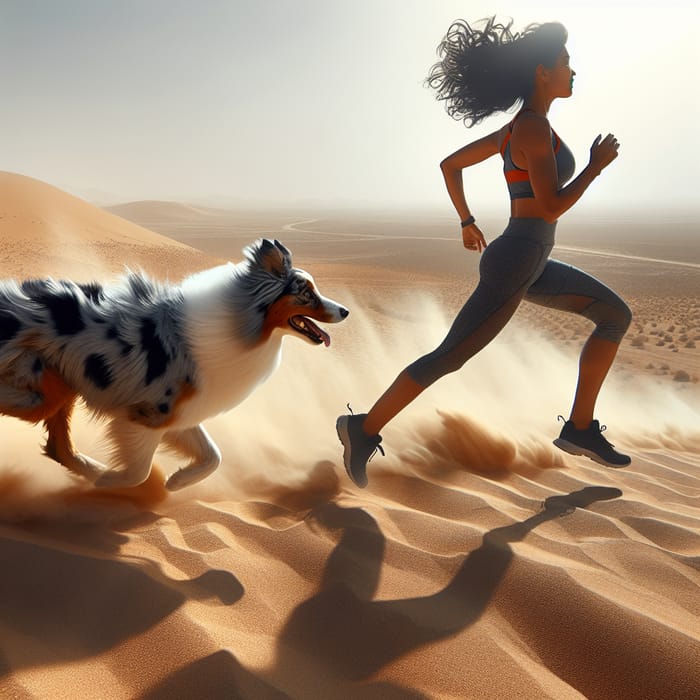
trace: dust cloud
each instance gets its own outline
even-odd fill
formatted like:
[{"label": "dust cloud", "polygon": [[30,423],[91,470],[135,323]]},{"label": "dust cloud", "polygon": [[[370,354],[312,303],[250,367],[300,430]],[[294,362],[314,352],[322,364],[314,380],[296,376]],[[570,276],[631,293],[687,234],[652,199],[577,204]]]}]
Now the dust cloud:
[{"label": "dust cloud", "polygon": [[[198,488],[203,495],[221,497],[228,487],[253,497],[255,483],[310,487],[325,480],[329,489],[331,465],[343,485],[348,483],[342,468],[341,449],[334,428],[337,415],[346,412],[348,403],[356,413],[365,412],[408,363],[438,345],[451,322],[434,298],[406,296],[400,303],[404,311],[393,305],[384,312],[367,311],[348,294],[337,297],[352,310],[344,324],[328,327],[332,338],[331,348],[313,348],[293,338],[286,339],[281,365],[276,374],[241,406],[209,422],[209,429],[225,454],[220,475]],[[578,347],[561,347],[516,319],[489,346],[457,372],[438,381],[382,431],[387,458],[375,457],[373,470],[402,471],[415,467],[423,474],[438,463],[497,477],[512,472],[527,473],[562,465],[562,453],[550,444],[561,428],[556,415],[568,415],[577,377]],[[695,385],[681,387],[625,367],[613,369],[599,398],[597,416],[610,426],[608,437],[619,446],[640,449],[696,450],[700,444],[698,425],[700,393]]]},{"label": "dust cloud", "polygon": [[[341,448],[335,433],[335,418],[350,404],[355,413],[365,412],[404,367],[440,342],[451,321],[432,297],[409,295],[386,310],[366,310],[347,293],[335,296],[352,311],[345,323],[326,327],[332,338],[331,348],[313,347],[294,338],[286,338],[279,370],[241,405],[205,424],[225,456],[219,471],[203,482],[169,498],[178,501],[195,498],[204,500],[255,499],[302,507],[333,496],[349,484],[342,468]],[[502,478],[513,472],[525,474],[563,466],[563,455],[550,444],[560,429],[557,414],[568,415],[576,380],[578,347],[561,347],[515,319],[491,344],[458,372],[443,378],[426,391],[382,432],[388,457],[376,459],[371,468],[385,472],[413,470],[420,474],[453,469],[467,470],[492,478]],[[131,507],[151,506],[166,496],[150,483],[148,492],[108,499],[40,454],[41,428],[0,416],[0,518],[9,519],[46,516],[89,517],[117,503]],[[609,439],[625,449],[695,451],[700,447],[700,393],[695,385],[676,386],[672,381],[659,381],[627,367],[613,369],[600,396],[597,414],[602,423],[610,424]],[[101,442],[101,426],[80,412],[75,419],[74,438],[80,450],[102,460],[107,454]],[[178,467],[176,458],[158,454],[156,462],[166,473]]]}]

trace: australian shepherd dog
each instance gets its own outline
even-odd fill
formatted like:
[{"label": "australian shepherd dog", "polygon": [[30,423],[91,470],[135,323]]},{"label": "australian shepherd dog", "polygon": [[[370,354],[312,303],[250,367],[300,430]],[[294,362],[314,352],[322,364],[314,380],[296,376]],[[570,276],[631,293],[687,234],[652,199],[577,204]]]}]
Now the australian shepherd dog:
[{"label": "australian shepherd dog", "polygon": [[[114,285],[84,284],[48,279],[0,282],[0,413],[35,423],[43,421],[47,434],[44,453],[101,488],[138,486],[149,477],[155,450],[161,443],[186,459],[188,463],[167,478],[166,487],[173,491],[198,482],[219,467],[221,453],[200,422],[235,406],[274,371],[279,363],[283,336],[294,335],[316,345],[330,344],[330,338],[312,319],[325,323],[341,322],[349,313],[345,307],[320,295],[310,275],[292,266],[291,254],[279,241],[260,240],[244,249],[244,260],[237,264],[230,263],[189,276],[178,286],[151,281],[143,274],[130,273]],[[110,455],[107,466],[77,451],[70,437],[70,417],[79,398],[94,415],[106,418]]]}]

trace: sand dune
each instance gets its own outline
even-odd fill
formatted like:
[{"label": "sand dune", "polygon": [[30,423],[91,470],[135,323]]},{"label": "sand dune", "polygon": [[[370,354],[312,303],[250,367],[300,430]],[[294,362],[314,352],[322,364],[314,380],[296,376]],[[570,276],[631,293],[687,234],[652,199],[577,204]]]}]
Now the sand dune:
[{"label": "sand dune", "polygon": [[197,250],[118,217],[41,181],[12,173],[0,172],[0,252],[4,274],[25,277],[44,275],[73,275],[82,280],[104,275],[123,272],[125,266],[158,269],[161,275],[177,279],[194,268],[199,269],[211,264],[212,259]]},{"label": "sand dune", "polygon": [[[352,308],[351,317],[332,330],[331,348],[314,348],[289,340],[279,373],[237,409],[208,425],[225,456],[220,471],[192,489],[167,498],[159,484],[169,460],[163,455],[150,483],[131,492],[97,493],[39,454],[40,429],[0,418],[0,698],[397,698],[698,698],[700,645],[700,400],[698,385],[645,371],[640,346],[612,373],[600,401],[601,418],[610,423],[611,439],[632,452],[634,463],[626,470],[608,470],[553,448],[557,413],[566,413],[576,374],[576,354],[583,330],[569,343],[555,342],[559,321],[523,314],[461,372],[435,385],[383,432],[387,456],[372,460],[368,490],[354,489],[343,473],[333,422],[348,400],[359,413],[405,364],[441,338],[460,291],[429,269],[384,266],[371,256],[350,262],[325,260],[301,241],[299,259],[323,289]],[[15,254],[3,258],[3,275],[73,274],[76,259],[88,270],[115,272],[133,255],[153,276],[183,274],[222,256],[219,248],[205,255],[100,211],[36,181],[5,174],[0,181],[0,243]],[[79,417],[75,438],[84,451],[100,455],[99,427]],[[639,295],[634,304],[651,318],[661,317],[661,301]],[[697,303],[697,286],[673,291]],[[234,235],[225,256],[239,259],[238,239]]]}]

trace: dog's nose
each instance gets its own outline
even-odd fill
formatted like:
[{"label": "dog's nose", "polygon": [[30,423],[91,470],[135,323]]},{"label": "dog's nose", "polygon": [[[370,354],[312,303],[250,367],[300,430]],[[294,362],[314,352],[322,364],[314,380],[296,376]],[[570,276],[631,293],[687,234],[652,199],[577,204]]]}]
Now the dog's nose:
[{"label": "dog's nose", "polygon": [[349,310],[347,308],[341,307],[340,310],[340,314],[344,320],[349,314]]}]

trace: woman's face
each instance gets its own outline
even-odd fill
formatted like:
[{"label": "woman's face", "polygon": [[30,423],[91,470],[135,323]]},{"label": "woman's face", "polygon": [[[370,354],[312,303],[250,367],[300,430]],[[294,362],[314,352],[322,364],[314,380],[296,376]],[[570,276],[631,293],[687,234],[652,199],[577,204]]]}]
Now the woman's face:
[{"label": "woman's face", "polygon": [[548,85],[552,97],[569,97],[572,93],[573,84],[575,73],[571,67],[569,62],[570,58],[565,46],[557,58],[553,67],[547,69],[549,78]]}]

